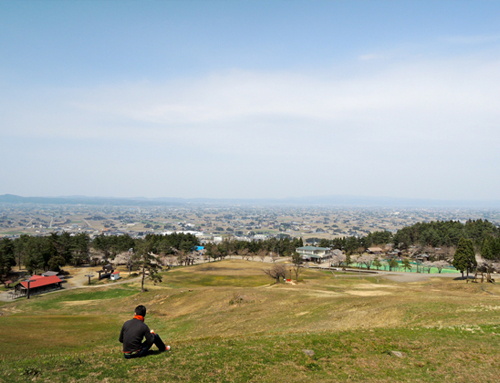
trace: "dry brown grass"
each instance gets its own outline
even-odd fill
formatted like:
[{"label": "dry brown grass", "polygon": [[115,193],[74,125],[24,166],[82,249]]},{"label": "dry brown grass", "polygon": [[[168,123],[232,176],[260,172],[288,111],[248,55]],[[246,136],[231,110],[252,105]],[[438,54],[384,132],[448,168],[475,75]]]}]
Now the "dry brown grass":
[{"label": "dry brown grass", "polygon": [[[122,322],[130,318],[135,305],[143,304],[148,307],[147,323],[169,342],[179,348],[179,359],[162,359],[146,358],[143,365],[131,370],[130,375],[141,370],[154,382],[159,372],[165,378],[174,368],[177,381],[194,381],[203,375],[207,381],[215,381],[222,373],[237,376],[243,363],[252,379],[242,378],[234,381],[279,381],[271,373],[285,367],[290,381],[351,381],[392,382],[409,380],[416,381],[463,381],[470,366],[479,365],[474,374],[490,382],[493,370],[484,370],[484,366],[498,364],[496,330],[487,327],[500,325],[500,285],[471,284],[446,278],[439,278],[411,283],[398,283],[367,275],[353,277],[337,275],[317,270],[305,270],[300,283],[274,285],[272,280],[264,276],[261,263],[235,260],[175,269],[164,274],[164,282],[157,286],[148,285],[148,292],[139,295],[137,285],[130,284],[69,291],[17,302],[0,308],[4,314],[0,319],[0,339],[20,355],[27,355],[35,349],[45,353],[86,350],[108,352],[102,356],[114,366],[116,374],[134,364],[123,365],[109,348],[119,350],[116,339]],[[106,377],[106,367],[100,355],[86,369],[93,374],[96,368],[101,368],[101,375],[87,374],[78,381],[103,381]],[[387,350],[403,350],[408,356],[401,360],[387,355]],[[304,348],[315,349],[318,357],[308,358],[302,352]],[[220,353],[217,367],[212,369],[214,353]],[[392,378],[389,371],[399,371],[397,378]],[[319,379],[313,371],[324,371]],[[35,335],[30,334],[33,328],[40,329]],[[253,376],[253,371],[260,368],[260,374]],[[494,332],[488,340],[486,331]],[[18,342],[19,337],[30,342]],[[471,343],[476,350],[467,349]]]},{"label": "dry brown grass", "polygon": [[225,261],[219,262],[213,262],[207,263],[193,267],[179,269],[177,272],[191,274],[200,274],[224,276],[260,276],[263,274],[263,270],[270,267],[270,265],[265,263],[240,260],[238,259],[226,259]]}]

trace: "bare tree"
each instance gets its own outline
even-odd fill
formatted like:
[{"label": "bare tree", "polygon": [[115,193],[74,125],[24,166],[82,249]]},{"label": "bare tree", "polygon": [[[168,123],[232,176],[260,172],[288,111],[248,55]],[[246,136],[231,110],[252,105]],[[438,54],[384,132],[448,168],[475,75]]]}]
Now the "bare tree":
[{"label": "bare tree", "polygon": [[258,253],[258,257],[260,258],[263,263],[267,254],[267,251],[265,249],[261,249]]},{"label": "bare tree", "polygon": [[172,255],[170,255],[166,257],[165,261],[170,269],[171,265],[178,264],[178,261],[176,257]]},{"label": "bare tree", "polygon": [[423,272],[425,273],[426,272],[430,273],[430,269],[435,266],[433,262],[427,261],[426,261],[422,263]]},{"label": "bare tree", "polygon": [[358,263],[366,266],[367,270],[370,270],[371,266],[375,259],[375,256],[370,254],[364,254],[357,257],[356,262]]},{"label": "bare tree", "polygon": [[226,253],[229,257],[230,259],[233,254],[234,254],[233,251],[231,241],[232,243],[232,234],[228,234],[223,243],[226,251]]},{"label": "bare tree", "polygon": [[341,267],[344,262],[345,264],[346,260],[346,255],[343,253],[339,253],[332,256],[332,265],[337,265],[335,266]]},{"label": "bare tree", "polygon": [[271,252],[270,255],[271,260],[273,263],[277,261],[276,260],[278,259],[277,253],[276,255],[274,252]]},{"label": "bare tree", "polygon": [[241,259],[248,260],[248,258],[249,250],[245,248],[244,248],[240,250],[239,249],[238,254],[243,258]]},{"label": "bare tree", "polygon": [[481,282],[483,282],[484,278],[484,273],[486,273],[486,280],[487,282],[494,283],[494,281],[491,277],[491,273],[496,270],[495,269],[496,264],[491,260],[483,259],[484,260],[479,260],[476,269],[475,277],[476,279],[478,274],[481,274]]},{"label": "bare tree", "polygon": [[411,246],[408,250],[408,253],[410,257],[414,257],[416,255],[421,253],[422,251],[422,247],[419,245],[413,245],[415,246]]},{"label": "bare tree", "polygon": [[177,258],[179,265],[182,265],[186,262],[187,258],[187,253],[183,250],[179,250],[177,254]]},{"label": "bare tree", "polygon": [[272,264],[274,265],[270,269],[264,270],[264,273],[272,278],[276,280],[276,283],[280,283],[280,278],[285,279],[286,277],[286,268],[284,264],[280,263],[276,264]]},{"label": "bare tree", "polygon": [[492,268],[494,272],[499,273],[500,273],[500,263],[496,262],[492,263]]},{"label": "bare tree", "polygon": [[442,269],[450,265],[449,264],[449,263],[443,260],[439,260],[432,263],[432,266],[437,268],[439,273],[441,273]]},{"label": "bare tree", "polygon": [[291,258],[292,258],[293,267],[292,268],[294,272],[296,281],[298,282],[298,278],[300,273],[303,268],[303,261],[302,257],[299,253],[295,252],[294,253]]}]

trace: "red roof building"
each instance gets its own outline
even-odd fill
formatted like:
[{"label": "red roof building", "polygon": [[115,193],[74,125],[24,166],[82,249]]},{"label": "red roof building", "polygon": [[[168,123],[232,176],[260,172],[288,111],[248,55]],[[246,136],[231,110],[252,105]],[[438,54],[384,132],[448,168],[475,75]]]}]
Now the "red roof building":
[{"label": "red roof building", "polygon": [[[55,276],[44,277],[42,276],[35,275],[30,278],[30,289],[32,289],[56,284],[60,284],[62,281],[59,277]],[[28,289],[28,282],[26,281],[22,281],[21,284],[24,288]]]},{"label": "red roof building", "polygon": [[44,276],[40,275],[34,275],[30,277],[29,280],[32,281],[42,278],[44,278]]}]

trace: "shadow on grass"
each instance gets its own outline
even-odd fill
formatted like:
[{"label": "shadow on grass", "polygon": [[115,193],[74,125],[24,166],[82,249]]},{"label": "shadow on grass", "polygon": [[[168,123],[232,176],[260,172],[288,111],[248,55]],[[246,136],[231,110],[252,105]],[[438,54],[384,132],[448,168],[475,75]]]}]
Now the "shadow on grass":
[{"label": "shadow on grass", "polygon": [[149,350],[147,354],[141,357],[137,357],[128,359],[125,358],[125,360],[134,360],[141,359],[141,360],[148,357],[152,356],[156,356],[162,354],[168,354],[169,351],[151,350]]},{"label": "shadow on grass", "polygon": [[474,278],[473,276],[467,276],[469,277],[465,276],[459,276],[461,277],[453,278],[453,280],[457,281],[470,279],[471,280],[475,279]]}]

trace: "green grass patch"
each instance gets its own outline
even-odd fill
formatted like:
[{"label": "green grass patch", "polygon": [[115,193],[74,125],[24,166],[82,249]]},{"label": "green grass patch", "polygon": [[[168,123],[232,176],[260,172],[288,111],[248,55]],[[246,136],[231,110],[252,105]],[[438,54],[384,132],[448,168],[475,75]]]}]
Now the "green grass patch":
[{"label": "green grass patch", "polygon": [[219,275],[210,275],[196,274],[192,275],[187,278],[185,273],[177,273],[174,271],[163,275],[163,286],[174,287],[191,287],[208,286],[213,287],[217,286],[222,287],[222,286],[247,287],[254,287],[271,283],[271,279],[263,274],[261,277],[253,276],[241,276]]},{"label": "green grass patch", "polygon": [[54,353],[59,354],[90,349],[109,342],[117,337],[116,331],[117,325],[115,317],[95,315],[38,315],[34,316],[14,315],[15,316],[1,317],[0,322],[2,327],[1,331],[2,345],[0,352],[2,358],[9,356],[29,356],[50,354]]},{"label": "green grass patch", "polygon": [[[83,303],[88,303],[88,301],[113,300],[131,296],[139,293],[139,290],[135,288],[129,288],[125,285],[121,285],[113,289],[109,288],[102,288],[104,289],[93,288],[87,290],[83,289],[62,291],[46,295],[32,295],[30,299],[21,298],[24,303],[25,310],[41,311],[59,309],[59,310],[67,308],[64,304],[67,302],[71,302],[86,301]],[[77,306],[72,306],[72,311],[75,311]]]},{"label": "green grass patch", "polygon": [[[59,382],[115,382],[143,380],[155,382],[280,382],[284,380],[294,382],[467,382],[471,381],[496,382],[500,369],[498,350],[500,346],[500,286],[489,284],[475,284],[443,278],[411,283],[395,283],[380,276],[335,274],[321,270],[303,270],[301,284],[274,284],[261,270],[271,265],[254,262],[228,260],[197,266],[177,268],[163,274],[164,282],[156,286],[148,284],[148,291],[141,294],[138,282],[95,288],[69,290],[3,304],[0,310],[0,382],[42,381]],[[123,322],[132,317],[134,307],[143,303],[148,309],[146,323],[174,348],[170,353],[156,353],[139,360],[124,360],[117,338]],[[400,359],[392,351],[404,353]]]},{"label": "green grass patch", "polygon": [[[253,336],[228,339],[220,337],[175,343],[171,352],[153,354],[143,359],[124,360],[118,347],[100,348],[80,352],[50,353],[29,356],[25,359],[17,358],[2,359],[1,380],[7,382],[21,382],[34,378],[39,381],[66,382],[77,380],[83,382],[107,381],[113,382],[142,380],[156,382],[280,382],[284,380],[292,382],[446,382],[467,382],[473,376],[475,381],[495,382],[500,370],[497,354],[500,345],[499,326],[477,326],[473,329],[461,328],[443,328],[384,329],[330,333],[284,334],[270,336]],[[392,351],[402,352],[402,358],[395,356]]]}]

